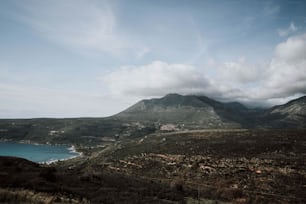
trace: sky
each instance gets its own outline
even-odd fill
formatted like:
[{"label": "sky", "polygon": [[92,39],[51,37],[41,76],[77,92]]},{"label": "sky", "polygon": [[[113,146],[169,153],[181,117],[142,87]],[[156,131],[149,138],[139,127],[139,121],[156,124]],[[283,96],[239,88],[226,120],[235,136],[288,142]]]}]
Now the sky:
[{"label": "sky", "polygon": [[274,105],[281,104],[306,94],[306,0],[176,0],[54,0],[2,0],[0,4],[0,118],[67,117],[103,117],[117,113],[142,99],[161,97],[169,93],[205,95],[220,101],[237,101],[253,107],[258,106],[268,107]]}]

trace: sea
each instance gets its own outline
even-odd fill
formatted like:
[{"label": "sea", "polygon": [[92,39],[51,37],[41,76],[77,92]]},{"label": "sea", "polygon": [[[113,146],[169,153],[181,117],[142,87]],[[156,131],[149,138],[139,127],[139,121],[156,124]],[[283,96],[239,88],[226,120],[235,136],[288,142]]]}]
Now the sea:
[{"label": "sea", "polygon": [[55,162],[61,160],[65,160],[76,157],[81,155],[80,153],[76,152],[74,146],[62,145],[58,145],[36,144],[31,144],[11,142],[0,142],[0,156],[12,156],[24,158],[34,162],[43,163],[50,163]]}]

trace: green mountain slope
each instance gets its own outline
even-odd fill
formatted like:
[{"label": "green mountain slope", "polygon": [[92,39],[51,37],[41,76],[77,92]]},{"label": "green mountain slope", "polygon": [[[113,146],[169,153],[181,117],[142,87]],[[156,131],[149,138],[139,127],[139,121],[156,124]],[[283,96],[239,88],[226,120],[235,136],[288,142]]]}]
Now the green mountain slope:
[{"label": "green mountain slope", "polygon": [[170,125],[169,127],[180,130],[201,129],[220,129],[243,128],[306,128],[306,98],[305,96],[282,105],[273,107],[269,109],[250,109],[237,102],[223,103],[209,98],[205,96],[169,94],[164,97],[155,99],[143,100],[139,102],[127,109],[113,116],[105,118],[76,118],[58,119],[54,118],[18,119],[0,119],[0,140],[21,140],[38,142],[83,144],[99,144],[112,141],[113,142],[122,138],[143,136],[160,130],[162,126]]},{"label": "green mountain slope", "polygon": [[149,121],[161,123],[166,123],[183,124],[195,128],[236,128],[245,126],[243,123],[247,111],[249,110],[241,104],[237,103],[222,103],[204,96],[200,96],[190,95],[184,96],[176,94],[170,94],[160,99],[142,100],[131,107],[115,116],[117,118],[132,121]]}]

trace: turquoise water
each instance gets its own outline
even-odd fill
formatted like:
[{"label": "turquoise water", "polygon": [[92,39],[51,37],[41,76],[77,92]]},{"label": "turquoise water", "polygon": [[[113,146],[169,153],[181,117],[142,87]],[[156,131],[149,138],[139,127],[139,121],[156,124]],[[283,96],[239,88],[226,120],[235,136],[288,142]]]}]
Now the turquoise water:
[{"label": "turquoise water", "polygon": [[36,162],[50,162],[58,160],[68,159],[74,157],[79,156],[79,153],[75,152],[74,149],[69,146],[63,145],[40,145],[28,144],[9,142],[0,142],[0,155],[3,156],[13,156],[20,157]]}]

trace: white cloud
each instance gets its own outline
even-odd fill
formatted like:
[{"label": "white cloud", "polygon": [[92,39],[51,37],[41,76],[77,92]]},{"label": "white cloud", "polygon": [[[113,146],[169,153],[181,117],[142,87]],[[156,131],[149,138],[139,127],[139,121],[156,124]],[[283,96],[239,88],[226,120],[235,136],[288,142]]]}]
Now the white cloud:
[{"label": "white cloud", "polygon": [[161,96],[172,92],[181,93],[198,93],[203,92],[205,87],[207,93],[212,92],[210,83],[208,79],[204,77],[204,75],[198,71],[194,67],[190,65],[178,64],[170,64],[160,61],[155,61],[150,64],[141,66],[129,66],[123,67],[107,75],[102,78],[104,82],[106,82],[112,93],[118,95],[125,95],[148,96]]},{"label": "white cloud", "polygon": [[289,38],[284,42],[277,45],[275,51],[275,55],[274,59],[276,59],[283,62],[293,63],[294,62],[304,60],[306,59],[306,34],[304,34],[302,35],[294,36]]},{"label": "white cloud", "polygon": [[281,102],[301,95],[306,93],[306,34],[288,38],[286,41],[276,46],[274,55],[270,62],[260,63],[255,64],[249,62],[245,59],[241,58],[236,61],[221,63],[211,60],[206,67],[197,67],[185,64],[169,64],[165,62],[157,61],[150,64],[139,66],[129,66],[123,67],[103,77],[103,80],[109,88],[112,93],[116,95],[130,95],[144,97],[162,96],[169,93],[194,94],[202,94],[222,100],[234,100],[248,103],[253,101],[263,104],[269,104]]},{"label": "white cloud", "polygon": [[278,32],[279,36],[284,37],[285,37],[296,32],[298,29],[293,22],[291,22],[288,28],[284,29],[279,29]]},{"label": "white cloud", "polygon": [[21,6],[22,11],[19,15],[20,19],[30,26],[43,37],[74,51],[96,54],[102,52],[114,55],[120,55],[124,53],[133,53],[136,57],[139,52],[145,52],[143,46],[129,38],[126,33],[122,33],[118,24],[110,1],[105,0],[101,1],[65,0],[66,1],[56,0],[51,0],[41,1],[34,0],[28,1]]},{"label": "white cloud", "polygon": [[235,82],[235,83],[244,84],[253,82],[259,79],[261,75],[262,71],[262,66],[258,64],[252,64],[247,62],[245,58],[241,57],[238,61],[226,62],[220,67],[219,68],[219,73],[224,80],[229,80]]},{"label": "white cloud", "polygon": [[263,85],[265,91],[266,98],[269,95],[280,97],[284,97],[299,93],[306,94],[306,34],[302,34],[304,35],[300,35],[288,38],[285,42],[281,43],[276,47],[275,51],[275,55],[272,60],[267,71],[267,76]]}]

